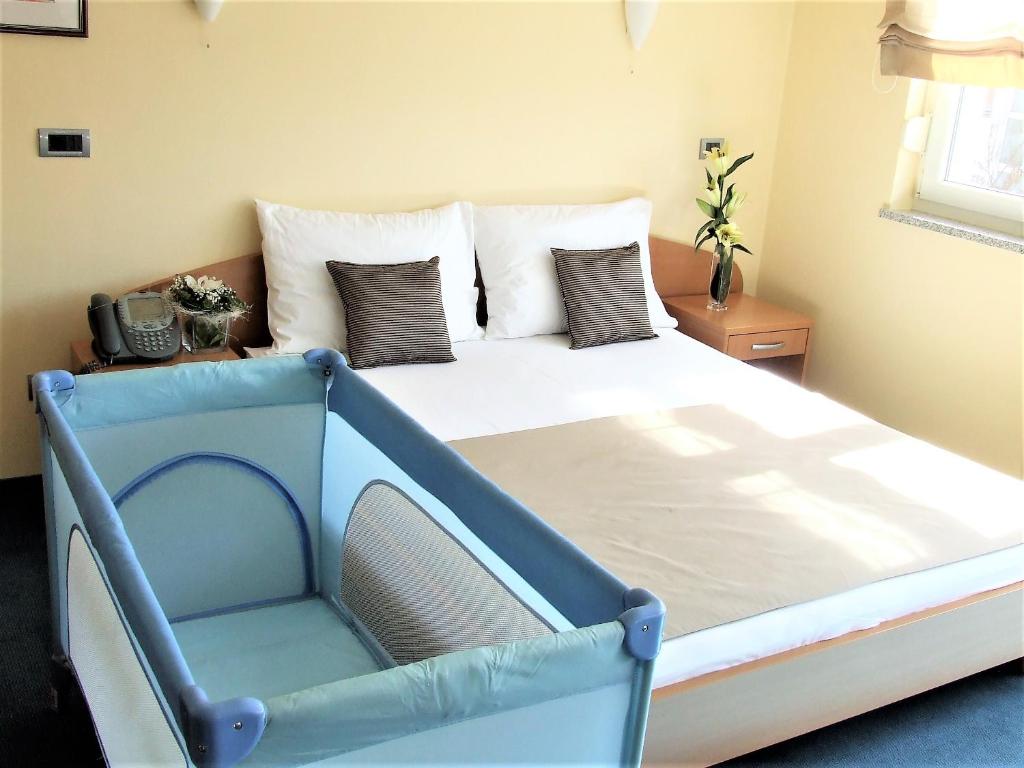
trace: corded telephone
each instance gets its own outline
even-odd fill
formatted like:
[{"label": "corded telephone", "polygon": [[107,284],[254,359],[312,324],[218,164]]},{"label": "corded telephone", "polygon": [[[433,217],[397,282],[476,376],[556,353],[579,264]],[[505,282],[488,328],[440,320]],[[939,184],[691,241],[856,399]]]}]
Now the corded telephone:
[{"label": "corded telephone", "polygon": [[100,293],[92,295],[88,312],[88,319],[93,335],[93,350],[103,365],[132,362],[158,362],[170,359],[178,352],[181,344],[180,332],[175,314],[158,292],[136,292],[127,294],[114,302],[109,295]]}]

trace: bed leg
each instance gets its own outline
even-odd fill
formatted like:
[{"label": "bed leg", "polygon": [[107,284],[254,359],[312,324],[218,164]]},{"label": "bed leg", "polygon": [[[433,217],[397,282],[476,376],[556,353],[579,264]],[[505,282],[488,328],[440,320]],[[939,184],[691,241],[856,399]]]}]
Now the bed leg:
[{"label": "bed leg", "polygon": [[67,659],[64,655],[54,654],[50,660],[50,708],[57,713],[71,706],[71,700],[76,696],[80,699],[81,695]]},{"label": "bed leg", "polygon": [[72,757],[76,763],[102,764],[104,760],[96,735],[89,709],[77,680],[66,657],[55,654],[51,659],[50,667],[51,681],[51,707],[57,714],[63,745],[57,748],[56,754]]}]

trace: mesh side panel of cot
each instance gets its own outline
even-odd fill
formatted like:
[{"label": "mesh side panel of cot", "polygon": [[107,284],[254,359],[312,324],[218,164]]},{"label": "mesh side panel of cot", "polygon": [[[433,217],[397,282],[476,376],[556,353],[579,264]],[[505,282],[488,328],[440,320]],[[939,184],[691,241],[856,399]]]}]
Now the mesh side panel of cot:
[{"label": "mesh side panel of cot", "polygon": [[550,627],[541,620],[455,539],[407,496],[386,482],[375,482],[366,487],[353,506],[342,549],[341,600],[370,631],[398,664],[405,664],[459,650],[526,639],[552,633]]},{"label": "mesh side panel of cot", "polygon": [[68,597],[69,655],[88,705],[108,766],[180,766],[184,768],[188,764],[125,629],[95,560],[80,532],[75,529],[70,538],[68,564]]}]

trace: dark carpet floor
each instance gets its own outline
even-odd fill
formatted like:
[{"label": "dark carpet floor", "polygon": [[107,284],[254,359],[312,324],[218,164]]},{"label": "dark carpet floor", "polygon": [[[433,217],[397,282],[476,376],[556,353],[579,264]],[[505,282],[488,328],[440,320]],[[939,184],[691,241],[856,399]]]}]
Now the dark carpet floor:
[{"label": "dark carpet floor", "polygon": [[[783,743],[730,762],[729,766],[899,766],[903,767],[1024,766],[1024,678],[1018,664],[1003,666],[859,717]],[[85,711],[74,707],[59,717],[50,707],[49,616],[44,529],[35,482],[3,481],[0,499],[0,638],[0,766],[98,766],[103,764]]]}]

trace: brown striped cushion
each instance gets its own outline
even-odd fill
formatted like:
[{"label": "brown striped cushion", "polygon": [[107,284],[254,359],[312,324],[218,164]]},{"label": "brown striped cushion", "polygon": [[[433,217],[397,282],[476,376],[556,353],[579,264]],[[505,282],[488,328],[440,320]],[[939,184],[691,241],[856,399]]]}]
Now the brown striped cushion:
[{"label": "brown striped cushion", "polygon": [[347,331],[347,356],[353,369],[412,363],[455,362],[442,303],[439,258],[435,256],[429,260],[397,264],[373,265],[328,261],[326,265],[343,304]]},{"label": "brown striped cushion", "polygon": [[566,309],[572,350],[613,343],[658,338],[652,328],[645,296],[639,244],[634,242],[628,246],[598,250],[570,250],[555,248],[551,250]]}]

